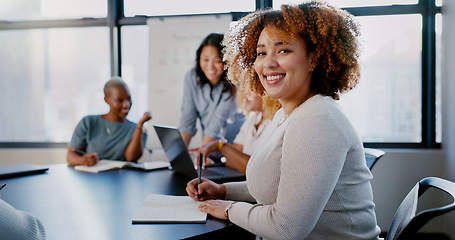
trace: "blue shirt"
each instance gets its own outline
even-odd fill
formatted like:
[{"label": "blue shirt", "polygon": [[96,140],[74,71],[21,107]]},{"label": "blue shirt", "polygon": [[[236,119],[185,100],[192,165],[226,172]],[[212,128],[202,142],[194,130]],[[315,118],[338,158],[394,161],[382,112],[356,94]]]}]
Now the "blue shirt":
[{"label": "blue shirt", "polygon": [[182,107],[182,113],[179,128],[180,132],[186,132],[193,136],[197,133],[196,123],[197,119],[200,119],[203,135],[207,135],[215,139],[223,138],[224,129],[226,125],[226,120],[231,116],[231,112],[236,110],[235,96],[232,96],[230,91],[223,92],[223,85],[221,82],[212,87],[209,83],[201,87],[198,84],[198,78],[194,68],[186,73],[184,81],[184,89]]},{"label": "blue shirt", "polygon": [[[70,143],[69,145],[76,148],[83,149],[88,153],[93,152],[97,153],[99,159],[122,160],[125,161],[125,151],[134,133],[136,126],[136,124],[130,121],[123,123],[112,122],[104,120],[100,115],[87,115],[78,124],[75,129]],[[145,132],[143,135],[142,147],[144,148],[147,136]]]}]

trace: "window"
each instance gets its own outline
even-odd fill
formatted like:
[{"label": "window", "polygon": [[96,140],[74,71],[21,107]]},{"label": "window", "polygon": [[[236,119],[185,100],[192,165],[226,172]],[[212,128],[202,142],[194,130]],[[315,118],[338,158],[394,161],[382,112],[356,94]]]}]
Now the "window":
[{"label": "window", "polygon": [[357,17],[362,27],[362,40],[363,49],[361,57],[361,79],[357,87],[341,97],[341,103],[361,136],[364,142],[421,142],[422,101],[420,92],[422,88],[421,69],[421,49],[422,43],[421,38],[422,20],[420,15],[396,15],[392,16],[377,16]]},{"label": "window", "polygon": [[[436,13],[440,12],[441,1],[436,2],[424,0],[375,0],[371,1],[351,0],[327,0],[332,4],[350,11],[357,19],[361,26],[363,51],[361,57],[361,79],[359,85],[353,90],[342,96],[340,101],[367,146],[374,147],[437,147],[441,141],[440,66],[439,56],[441,31],[437,28],[440,16],[434,20]],[[273,6],[276,10],[284,3],[296,4],[302,2],[297,0],[273,0]],[[431,36],[436,30],[436,37]]]},{"label": "window", "polygon": [[148,82],[149,70],[148,66],[149,50],[148,52],[149,44],[149,31],[147,26],[127,26],[122,28],[122,77],[127,83],[129,85],[133,100],[133,104],[130,112],[128,116],[129,119],[136,122],[141,118],[144,112],[150,110],[148,107]]},{"label": "window", "polygon": [[[383,6],[401,4],[417,4],[419,0],[367,0],[369,1],[361,0],[327,0],[325,1],[335,6],[340,8],[353,7],[378,6]],[[301,0],[273,0],[273,4],[274,8],[278,8],[282,4],[298,4],[302,2]]]},{"label": "window", "polygon": [[108,29],[99,28],[66,28],[0,31],[0,44],[5,47],[0,48],[0,58],[9,60],[3,62],[0,67],[0,85],[2,102],[10,104],[0,110],[1,115],[0,122],[0,142],[68,142],[75,126],[82,116],[105,111],[102,90],[103,84],[110,77],[109,62]]},{"label": "window", "polygon": [[162,1],[158,4],[154,1],[130,0],[125,0],[125,16],[146,15],[150,16],[165,15],[199,14],[214,13],[239,12],[249,12],[255,10],[255,0],[231,0],[227,1],[221,0],[194,0],[190,1],[174,0]]},{"label": "window", "polygon": [[442,48],[441,50],[442,42],[442,15],[437,13],[436,18],[436,70],[436,103],[435,101],[436,107],[436,142],[441,144],[442,140],[442,91],[441,86],[442,78],[441,74],[442,72],[441,68],[442,56]]},{"label": "window", "polygon": [[2,7],[0,9],[0,21],[13,21],[36,20],[65,19],[73,19],[87,17],[102,18],[107,16],[107,0],[79,0],[77,1],[69,0],[3,0],[1,2]]},{"label": "window", "polygon": [[[246,0],[221,1],[198,0],[192,1],[173,0],[161,2],[133,0],[82,0],[78,1],[62,0],[2,0],[0,11],[0,59],[7,59],[0,66],[0,101],[9,104],[0,109],[0,147],[29,147],[36,143],[59,143],[61,147],[69,141],[75,125],[84,115],[105,113],[109,108],[103,101],[102,86],[113,72],[118,72],[129,85],[134,102],[129,117],[131,121],[137,121],[148,106],[148,36],[147,18],[154,16],[238,12],[237,17],[254,10],[256,5],[277,8],[284,3],[300,3],[300,0]],[[357,88],[343,96],[341,102],[359,131],[367,147],[438,147],[441,140],[441,69],[440,65],[441,19],[441,0],[327,0],[338,7],[342,7],[354,14],[362,26],[363,41],[362,68],[362,78]]]}]

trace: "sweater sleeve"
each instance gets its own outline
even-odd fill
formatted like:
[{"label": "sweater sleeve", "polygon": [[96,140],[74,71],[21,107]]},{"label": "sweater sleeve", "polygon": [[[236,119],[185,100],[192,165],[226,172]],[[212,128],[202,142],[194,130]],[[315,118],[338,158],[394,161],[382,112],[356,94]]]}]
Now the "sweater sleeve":
[{"label": "sweater sleeve", "polygon": [[256,202],[256,201],[249,193],[246,181],[242,182],[235,182],[225,183],[226,189],[226,195],[225,199],[228,200],[241,201],[252,202]]},{"label": "sweater sleeve", "polygon": [[262,237],[269,239],[303,239],[308,236],[315,226],[335,187],[344,163],[348,149],[347,141],[330,114],[313,114],[313,116],[296,116],[291,120],[284,133],[281,157],[280,177],[276,201],[270,205],[255,204],[257,205],[235,204],[231,209],[230,220],[236,224]]},{"label": "sweater sleeve", "polygon": [[17,210],[7,203],[0,199],[0,239],[21,239],[26,240],[28,239],[32,240],[41,239],[45,239],[45,231],[43,226],[40,221],[29,213]]}]

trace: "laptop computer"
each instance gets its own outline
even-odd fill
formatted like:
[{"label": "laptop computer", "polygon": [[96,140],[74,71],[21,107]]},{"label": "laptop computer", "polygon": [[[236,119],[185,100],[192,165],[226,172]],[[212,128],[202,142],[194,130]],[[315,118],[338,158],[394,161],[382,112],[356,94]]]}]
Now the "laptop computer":
[{"label": "laptop computer", "polygon": [[14,164],[12,165],[0,166],[0,179],[10,178],[23,176],[35,174],[39,174],[44,173],[50,169],[48,168],[43,166],[31,164]]},{"label": "laptop computer", "polygon": [[[190,178],[197,178],[197,170],[196,170],[191,157],[178,129],[175,127],[158,125],[154,125],[154,127],[162,146],[173,170]],[[223,166],[219,166],[208,167],[202,170],[202,177],[218,182],[235,181],[240,181],[245,180],[245,174],[239,171]]]}]

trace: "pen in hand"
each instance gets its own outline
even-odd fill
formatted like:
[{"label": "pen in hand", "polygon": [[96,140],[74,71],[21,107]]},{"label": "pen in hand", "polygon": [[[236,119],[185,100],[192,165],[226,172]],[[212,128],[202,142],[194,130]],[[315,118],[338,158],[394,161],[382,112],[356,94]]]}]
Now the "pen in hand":
[{"label": "pen in hand", "polygon": [[[199,159],[197,172],[198,176],[198,182],[197,185],[198,183],[198,187],[201,182],[202,168],[203,155],[201,152],[199,155]],[[199,193],[198,195],[198,201],[200,198]]]},{"label": "pen in hand", "polygon": [[75,148],[71,149],[74,151],[72,152],[75,152],[81,155],[85,155],[87,153],[79,149]]},{"label": "pen in hand", "polygon": [[[98,162],[98,158],[96,152],[90,153],[88,153],[82,150],[76,148],[72,148],[72,151],[80,155],[83,159],[85,163],[85,165],[89,166],[93,166],[94,165]],[[86,154],[88,154],[88,157],[85,157]]]}]

